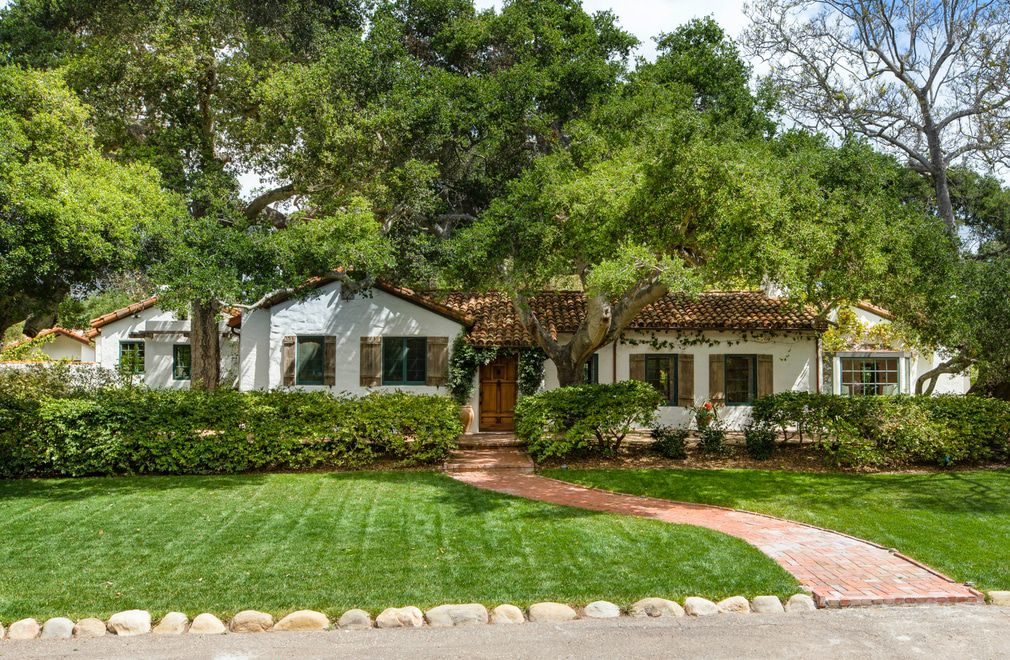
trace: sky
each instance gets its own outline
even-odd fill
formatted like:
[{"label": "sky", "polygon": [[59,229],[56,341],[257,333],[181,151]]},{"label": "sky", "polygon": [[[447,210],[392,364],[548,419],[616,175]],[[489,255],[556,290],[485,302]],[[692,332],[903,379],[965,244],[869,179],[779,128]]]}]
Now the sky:
[{"label": "sky", "polygon": [[[710,15],[734,38],[740,35],[747,23],[743,9],[745,0],[583,0],[583,7],[590,13],[602,10],[612,10],[619,19],[620,26],[635,35],[642,43],[637,53],[651,60],[655,54],[655,44],[652,39],[660,33],[673,31],[677,27],[691,19]],[[502,0],[476,0],[476,5],[481,8],[494,6],[500,9]]]}]

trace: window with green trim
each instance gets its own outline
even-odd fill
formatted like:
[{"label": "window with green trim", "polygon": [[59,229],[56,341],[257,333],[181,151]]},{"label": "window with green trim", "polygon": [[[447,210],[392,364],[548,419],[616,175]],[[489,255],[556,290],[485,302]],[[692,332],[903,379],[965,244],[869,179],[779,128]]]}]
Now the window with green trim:
[{"label": "window with green trim", "polygon": [[324,385],[324,336],[298,336],[296,340],[296,351],[295,384],[300,385]]},{"label": "window with green trim", "polygon": [[142,339],[133,341],[121,341],[119,348],[119,367],[121,372],[126,374],[137,375],[144,374],[145,370],[145,343]]},{"label": "window with green trim", "polygon": [[191,345],[187,344],[178,344],[173,346],[173,380],[191,380],[191,368],[192,364],[191,353]]},{"label": "window with green trim", "polygon": [[675,405],[677,400],[677,355],[656,354],[658,355],[645,355],[645,381],[657,389],[664,396],[664,405]]},{"label": "window with green trim", "polygon": [[756,397],[757,387],[757,357],[753,355],[725,355],[725,385],[726,405],[751,405]]},{"label": "window with green trim", "polygon": [[589,384],[599,384],[599,355],[594,353],[584,364],[584,383]]},{"label": "window with green trim", "polygon": [[425,337],[382,337],[382,385],[424,385],[426,381],[427,353],[427,341]]}]

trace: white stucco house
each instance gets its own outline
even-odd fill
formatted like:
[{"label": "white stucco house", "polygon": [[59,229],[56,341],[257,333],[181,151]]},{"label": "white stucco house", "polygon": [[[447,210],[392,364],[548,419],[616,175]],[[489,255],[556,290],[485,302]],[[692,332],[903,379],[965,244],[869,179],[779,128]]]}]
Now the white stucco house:
[{"label": "white stucco house", "polygon": [[[695,298],[670,295],[644,309],[617,342],[601,347],[586,365],[587,380],[605,384],[634,378],[653,384],[666,398],[658,416],[661,423],[677,425],[690,423],[692,407],[711,400],[722,407],[721,416],[730,428],[740,428],[749,419],[751,402],[759,396],[786,391],[826,392],[851,396],[913,392],[915,379],[942,358],[936,355],[920,355],[897,348],[824,352],[821,339],[830,322],[761,291],[706,292]],[[381,283],[363,293],[347,294],[340,281],[321,279],[312,284],[311,296],[282,294],[221,324],[223,382],[244,391],[289,388],[356,394],[385,389],[445,394],[452,341],[458,336],[475,346],[521,350],[533,346],[508,300],[503,294],[452,292],[428,295]],[[152,388],[189,387],[189,322],[159,308],[154,297],[93,320],[89,333],[97,366],[109,368],[130,368]],[[518,391],[518,357],[505,354],[477,371],[471,403],[476,414],[472,431],[511,430]],[[539,319],[562,338],[577,329],[585,309],[581,292],[553,290],[534,297],[531,304]],[[970,385],[967,376],[950,375],[942,377],[934,393],[965,393]],[[888,313],[869,304],[853,308],[862,323],[890,323]],[[542,389],[559,386],[552,362],[546,361]]]}]

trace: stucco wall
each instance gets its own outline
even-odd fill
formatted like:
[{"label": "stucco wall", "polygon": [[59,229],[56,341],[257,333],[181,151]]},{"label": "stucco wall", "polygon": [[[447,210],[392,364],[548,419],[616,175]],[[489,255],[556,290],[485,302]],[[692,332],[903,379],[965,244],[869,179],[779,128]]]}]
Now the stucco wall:
[{"label": "stucco wall", "polygon": [[[120,345],[120,341],[138,341],[130,337],[130,333],[141,332],[147,322],[177,321],[179,317],[173,312],[152,307],[137,314],[108,324],[101,328],[101,332],[95,339],[95,360],[103,367],[114,369],[118,368]],[[176,380],[172,378],[173,356],[173,346],[177,344],[190,344],[190,338],[183,334],[159,334],[145,339],[145,372],[141,380],[150,387],[157,389],[187,389],[190,385],[190,380]],[[234,365],[235,341],[227,338],[222,338],[222,375],[226,378],[229,371],[233,373],[237,370]],[[222,384],[226,386],[230,384],[223,380]]]},{"label": "stucco wall", "polygon": [[310,299],[285,301],[267,309],[257,310],[247,315],[243,321],[240,344],[241,365],[240,390],[277,388],[283,385],[282,364],[283,337],[287,336],[310,335],[336,336],[336,386],[296,386],[306,390],[326,390],[361,395],[373,390],[391,390],[400,389],[414,393],[447,393],[447,389],[428,386],[405,386],[364,388],[360,386],[360,338],[366,336],[400,336],[447,337],[451,340],[462,330],[461,324],[381,290],[373,289],[367,294],[343,298],[339,281],[320,287]]},{"label": "stucco wall", "polygon": [[[671,343],[672,347],[654,348],[648,344],[652,336],[627,334],[626,340],[644,342],[637,345],[618,342],[616,348],[616,380],[621,381],[630,379],[630,355],[638,353],[671,354],[690,354],[694,356],[694,392],[695,404],[701,404],[709,398],[709,356],[713,354],[767,354],[773,356],[773,386],[775,392],[794,391],[815,391],[816,342],[813,335],[797,333],[744,340],[740,334],[705,332],[706,342],[695,345],[681,345],[676,334],[657,334],[657,339]],[[615,348],[613,343],[599,349],[599,383],[614,383]],[[750,406],[728,406],[719,412],[730,429],[740,429],[750,418]],[[683,426],[690,422],[690,412],[686,407],[662,406],[659,412],[659,423]],[[545,364],[545,388],[558,387],[557,373],[553,363],[549,361]],[[690,334],[687,339],[693,339],[696,335]]]},{"label": "stucco wall", "polygon": [[88,362],[94,361],[95,357],[95,349],[69,337],[60,334],[56,334],[55,339],[41,347],[41,351],[54,360],[64,360]]},{"label": "stucco wall", "polygon": [[[946,359],[942,352],[927,354],[905,353],[903,364],[905,378],[903,384],[902,393],[909,394],[914,393],[916,381],[920,375],[928,371]],[[966,394],[970,387],[970,376],[966,373],[960,374],[944,374],[939,377],[934,389],[934,394]],[[871,311],[854,306],[853,311],[858,320],[871,326],[881,323],[889,323],[889,320]],[[837,387],[831,388],[837,392]],[[834,319],[834,313],[830,318]]]}]

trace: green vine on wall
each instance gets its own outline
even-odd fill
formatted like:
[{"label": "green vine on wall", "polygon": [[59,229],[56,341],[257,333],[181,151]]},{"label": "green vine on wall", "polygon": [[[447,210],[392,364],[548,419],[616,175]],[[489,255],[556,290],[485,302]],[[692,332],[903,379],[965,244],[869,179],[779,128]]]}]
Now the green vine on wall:
[{"label": "green vine on wall", "polygon": [[844,307],[838,310],[836,321],[822,336],[822,345],[825,353],[835,353],[843,351],[864,350],[892,350],[904,348],[912,348],[911,344],[893,323],[885,322],[870,324],[860,320],[852,308]]},{"label": "green vine on wall", "polygon": [[736,339],[714,339],[706,336],[703,331],[686,331],[673,330],[662,333],[666,335],[674,334],[673,338],[660,337],[656,332],[650,332],[648,339],[627,337],[623,333],[618,340],[623,344],[633,346],[647,346],[656,351],[683,349],[689,347],[701,345],[711,347],[722,345],[729,347],[750,341],[757,342],[765,342],[775,339],[788,339],[795,342],[807,340],[811,337],[806,333],[763,331],[750,332],[742,330],[733,332],[740,336]]},{"label": "green vine on wall", "polygon": [[460,405],[464,405],[471,400],[474,390],[474,380],[480,366],[487,365],[499,357],[510,356],[518,356],[518,370],[517,377],[519,394],[530,395],[537,392],[544,378],[544,363],[547,356],[538,348],[490,347],[477,347],[467,342],[465,334],[461,333],[454,339],[452,353],[449,363],[448,388],[452,396]]}]

